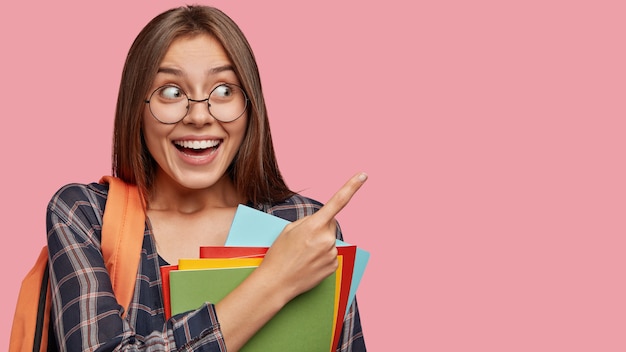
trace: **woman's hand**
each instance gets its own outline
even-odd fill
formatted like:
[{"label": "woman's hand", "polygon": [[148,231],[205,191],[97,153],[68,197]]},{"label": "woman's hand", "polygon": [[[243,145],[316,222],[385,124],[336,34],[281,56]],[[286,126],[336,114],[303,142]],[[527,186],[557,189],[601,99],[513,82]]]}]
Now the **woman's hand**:
[{"label": "woman's hand", "polygon": [[337,227],[335,217],[348,203],[367,178],[367,174],[359,173],[354,176],[316,213],[289,224],[285,228],[277,238],[267,253],[259,269],[269,270],[286,295],[287,301],[319,284],[323,279],[330,275],[336,270],[338,265],[336,243],[336,235]]},{"label": "woman's hand", "polygon": [[284,229],[267,252],[260,266],[234,290],[216,305],[216,309],[225,343],[229,351],[237,351],[268,321],[287,303],[297,295],[311,289],[336,270],[338,265],[336,243],[336,224],[335,217],[348,203],[367,178],[367,174],[359,173],[351,178],[324,206],[314,214],[289,224]]}]

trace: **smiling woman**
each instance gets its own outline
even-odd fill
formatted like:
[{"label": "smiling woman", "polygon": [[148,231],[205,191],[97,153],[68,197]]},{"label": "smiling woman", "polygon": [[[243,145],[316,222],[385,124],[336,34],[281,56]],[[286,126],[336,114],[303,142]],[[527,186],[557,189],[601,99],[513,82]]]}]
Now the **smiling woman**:
[{"label": "smiling woman", "polygon": [[[109,187],[98,183],[71,184],[61,188],[50,201],[47,217],[53,328],[56,347],[61,350],[181,350],[237,351],[285,305],[295,297],[314,287],[338,268],[336,238],[343,238],[334,218],[366,180],[366,174],[357,173],[325,205],[290,190],[284,182],[276,162],[258,70],[250,47],[236,24],[218,9],[201,6],[189,6],[169,10],[155,17],[140,33],[130,49],[122,75],[115,118],[113,167],[114,175],[129,184],[137,185],[144,204],[146,217],[142,252],[133,299],[126,313],[116,300],[100,246],[102,218]],[[234,290],[217,304],[211,302],[168,319],[165,314],[159,268],[181,258],[196,257],[199,246],[224,246],[237,206],[246,204],[291,221],[267,252],[261,265]],[[346,315],[336,351],[366,351],[357,306],[355,300]]]}]

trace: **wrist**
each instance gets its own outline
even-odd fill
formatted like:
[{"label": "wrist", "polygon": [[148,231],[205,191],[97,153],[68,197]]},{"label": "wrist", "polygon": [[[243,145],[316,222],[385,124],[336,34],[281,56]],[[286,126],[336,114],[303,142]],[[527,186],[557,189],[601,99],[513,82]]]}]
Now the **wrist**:
[{"label": "wrist", "polygon": [[255,270],[251,274],[249,278],[255,285],[258,289],[258,294],[262,297],[267,297],[267,304],[279,310],[297,295],[286,280],[281,280],[277,272],[265,266],[261,265]]}]

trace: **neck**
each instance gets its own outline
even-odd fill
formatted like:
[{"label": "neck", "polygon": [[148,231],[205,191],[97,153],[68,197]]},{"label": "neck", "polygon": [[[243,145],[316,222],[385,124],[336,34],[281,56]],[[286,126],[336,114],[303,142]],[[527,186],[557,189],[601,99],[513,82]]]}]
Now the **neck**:
[{"label": "neck", "polygon": [[185,214],[193,214],[211,208],[230,208],[246,202],[245,197],[237,192],[233,182],[226,174],[214,184],[209,187],[201,189],[193,189],[185,187],[174,181],[167,176],[159,175],[155,179],[152,195],[148,202],[148,209],[162,211],[173,211]]}]

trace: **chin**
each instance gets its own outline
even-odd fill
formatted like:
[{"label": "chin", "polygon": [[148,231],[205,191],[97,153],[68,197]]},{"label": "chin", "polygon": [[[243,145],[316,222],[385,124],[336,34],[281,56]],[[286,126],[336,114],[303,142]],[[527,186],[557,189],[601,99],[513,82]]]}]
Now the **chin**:
[{"label": "chin", "polygon": [[198,190],[210,188],[220,184],[227,177],[224,173],[220,178],[213,175],[205,175],[196,175],[189,177],[190,176],[178,178],[178,183],[184,187],[189,189],[193,189]]}]

